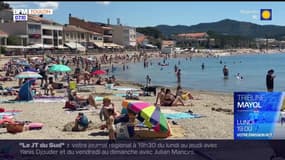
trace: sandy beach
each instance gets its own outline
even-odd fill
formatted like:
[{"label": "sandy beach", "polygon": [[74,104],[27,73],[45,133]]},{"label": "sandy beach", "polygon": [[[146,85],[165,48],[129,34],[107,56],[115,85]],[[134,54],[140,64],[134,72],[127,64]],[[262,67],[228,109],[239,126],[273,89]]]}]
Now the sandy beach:
[{"label": "sandy beach", "polygon": [[[13,118],[19,121],[26,121],[39,122],[44,124],[44,126],[41,130],[25,131],[21,133],[13,134],[7,133],[6,128],[0,128],[0,138],[3,139],[108,139],[108,134],[107,130],[100,130],[99,128],[103,123],[99,118],[99,109],[89,108],[91,109],[82,111],[93,122],[95,127],[93,129],[82,132],[64,132],[63,127],[69,122],[73,122],[79,111],[65,111],[63,108],[65,103],[61,101],[62,102],[50,102],[42,103],[34,102],[12,103],[2,103],[0,108],[4,108],[7,110],[23,110]],[[214,111],[213,108],[220,108],[229,110],[233,110],[233,99],[232,94],[196,91],[191,91],[191,92],[195,99],[193,100],[186,101],[186,106],[170,107],[161,107],[161,110],[167,112],[186,112],[190,110],[197,114],[204,116],[200,118],[174,120],[179,124],[174,126],[171,119],[169,121],[170,126],[176,127],[179,126],[179,130],[175,130],[169,139],[233,139],[233,114],[231,113],[220,111]],[[80,95],[84,95],[86,96],[92,92],[96,92],[97,96],[103,93],[108,93],[117,110],[120,111],[122,107],[121,104],[124,99],[125,98],[116,96],[117,93],[126,93],[122,91],[107,90],[104,86],[95,85],[96,89],[89,92],[79,92]],[[146,97],[140,96],[140,100],[152,103],[154,103],[156,97],[152,96],[148,96]],[[139,86],[133,84],[121,82],[121,87],[130,87],[139,89]],[[17,85],[17,80],[4,83],[5,87]],[[1,101],[15,98],[15,96],[1,96]],[[63,92],[57,91],[56,96],[64,96]],[[1,64],[5,64],[6,58],[1,60]],[[97,104],[103,103],[99,101]]]},{"label": "sandy beach", "polygon": [[[170,107],[161,107],[162,112],[186,112],[190,110],[196,114],[204,116],[200,118],[184,119],[174,120],[179,125],[173,125],[171,118],[168,121],[171,127],[176,128],[173,132],[173,136],[170,136],[169,139],[233,139],[233,98],[232,94],[215,92],[199,91],[194,91],[190,90],[195,99],[193,100],[186,101],[186,106]],[[0,107],[9,110],[23,110],[13,118],[19,121],[26,121],[39,122],[44,124],[44,126],[41,130],[25,131],[21,133],[11,134],[7,132],[6,128],[0,128],[0,139],[108,139],[108,134],[107,130],[100,130],[99,127],[104,124],[106,124],[99,119],[99,109],[92,108],[83,111],[94,124],[94,127],[90,130],[82,132],[64,132],[63,129],[66,124],[74,121],[79,111],[67,111],[63,108],[65,104],[63,100],[59,102],[51,102],[41,103],[37,102],[9,103],[2,103]],[[95,93],[99,96],[105,93],[108,93],[117,110],[121,111],[123,98],[115,95],[119,93],[125,93],[125,91],[108,90],[103,86],[96,85],[94,90],[89,91],[91,92],[79,92],[80,95],[86,96],[91,93]],[[257,50],[240,49],[242,50],[230,51],[226,50],[212,51],[211,56],[218,56],[243,54],[252,54],[260,52]],[[156,96],[140,96],[140,100],[152,103],[155,103]],[[130,87],[139,89],[141,87],[135,83],[127,82],[120,82],[122,87]],[[4,87],[16,86],[18,82],[16,78],[14,81],[2,83]],[[152,58],[159,58],[159,55],[156,51],[148,54]],[[1,66],[8,61],[10,57],[2,57],[0,63]],[[2,101],[15,98],[15,96],[0,96]],[[64,96],[64,91],[56,91],[56,96]],[[274,50],[270,50],[265,54],[277,53],[282,51]],[[192,56],[204,56],[209,54],[193,53]],[[177,57],[189,56],[189,54],[179,54]],[[115,64],[118,65],[122,64],[124,62],[120,61]],[[96,57],[102,56],[104,54],[97,54]],[[108,64],[104,64],[103,66],[111,66]],[[98,101],[97,104],[101,104],[103,102]],[[217,112],[216,109],[220,109]],[[4,72],[1,73],[3,76]]]}]

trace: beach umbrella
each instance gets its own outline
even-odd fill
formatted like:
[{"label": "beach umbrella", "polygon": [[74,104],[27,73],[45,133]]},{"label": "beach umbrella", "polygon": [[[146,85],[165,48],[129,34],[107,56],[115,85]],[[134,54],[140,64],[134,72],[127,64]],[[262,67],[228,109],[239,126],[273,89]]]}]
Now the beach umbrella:
[{"label": "beach umbrella", "polygon": [[20,74],[16,75],[16,78],[20,79],[31,78],[41,78],[43,77],[39,74],[35,72],[27,71],[25,72],[21,72]]},{"label": "beach umbrella", "polygon": [[23,61],[19,62],[16,64],[25,66],[29,66],[31,65],[27,62]]},{"label": "beach umbrella", "polygon": [[39,72],[34,68],[27,68],[29,69],[25,69],[24,72]]},{"label": "beach umbrella", "polygon": [[71,68],[65,65],[57,64],[55,64],[51,66],[48,70],[48,71],[53,72],[70,72],[71,70]]},{"label": "beach umbrella", "polygon": [[147,127],[152,128],[157,132],[161,131],[163,132],[167,132],[169,131],[169,127],[165,116],[164,115],[161,111],[159,107],[153,105],[147,102],[139,101],[125,100],[122,102],[122,106],[131,110],[134,112],[139,114],[139,117],[144,119],[144,123]]},{"label": "beach umbrella", "polygon": [[99,75],[106,74],[106,71],[104,70],[97,70],[93,72],[92,71],[92,75]]}]

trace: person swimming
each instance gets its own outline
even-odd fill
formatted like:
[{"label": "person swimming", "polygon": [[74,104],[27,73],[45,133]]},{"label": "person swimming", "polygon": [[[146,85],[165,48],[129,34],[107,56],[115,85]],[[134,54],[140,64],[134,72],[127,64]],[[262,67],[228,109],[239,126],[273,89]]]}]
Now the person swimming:
[{"label": "person swimming", "polygon": [[229,75],[229,70],[226,65],[224,65],[223,70],[223,74],[225,79],[227,79]]},{"label": "person swimming", "polygon": [[243,78],[244,77],[239,74],[241,73],[237,73],[236,77],[238,80],[242,80]]}]

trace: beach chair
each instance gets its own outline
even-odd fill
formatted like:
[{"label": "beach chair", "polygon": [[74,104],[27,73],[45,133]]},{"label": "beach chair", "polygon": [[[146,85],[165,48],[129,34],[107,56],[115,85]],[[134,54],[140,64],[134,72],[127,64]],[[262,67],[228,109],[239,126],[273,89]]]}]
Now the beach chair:
[{"label": "beach chair", "polygon": [[114,88],[114,84],[105,84],[105,89],[113,90],[112,89]]}]

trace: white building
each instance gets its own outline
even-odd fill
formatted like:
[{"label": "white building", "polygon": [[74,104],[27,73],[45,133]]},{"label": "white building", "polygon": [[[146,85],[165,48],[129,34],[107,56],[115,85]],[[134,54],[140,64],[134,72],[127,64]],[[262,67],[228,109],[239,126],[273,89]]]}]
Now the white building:
[{"label": "white building", "polygon": [[12,10],[11,10],[5,10],[0,12],[0,16],[5,15],[6,16],[1,17],[0,30],[2,30],[8,34],[9,36],[11,35],[16,36],[21,38],[21,42],[22,46],[35,46],[35,48],[41,48],[39,47],[48,48],[59,48],[63,47],[63,42],[62,38],[63,26],[52,21],[43,18],[38,16],[33,16],[29,15],[28,17],[28,21],[20,22],[14,22],[13,19],[13,14],[8,14],[12,12]]},{"label": "white building", "polygon": [[[64,25],[63,30],[64,43],[71,48],[75,49],[76,48],[79,50],[84,50],[87,48],[103,48],[104,46],[103,39],[103,35],[95,32],[89,31],[85,29],[71,25]],[[85,49],[82,48],[84,47]]]},{"label": "white building", "polygon": [[136,29],[133,27],[118,25],[114,25],[113,27],[112,25],[113,33],[113,41],[114,43],[128,47],[128,46],[133,47],[135,47],[137,45],[136,38]]}]

